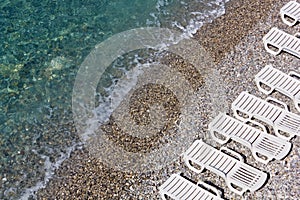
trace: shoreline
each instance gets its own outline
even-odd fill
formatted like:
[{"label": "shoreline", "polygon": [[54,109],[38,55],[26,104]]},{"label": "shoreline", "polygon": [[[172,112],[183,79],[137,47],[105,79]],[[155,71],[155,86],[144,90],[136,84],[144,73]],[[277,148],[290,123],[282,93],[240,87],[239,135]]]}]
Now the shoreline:
[{"label": "shoreline", "polygon": [[[220,72],[224,85],[228,106],[243,90],[247,90],[252,94],[264,97],[258,90],[254,83],[254,75],[264,66],[269,63],[286,72],[292,69],[297,69],[297,59],[287,54],[282,54],[276,57],[269,55],[265,50],[262,43],[262,36],[273,26],[277,26],[292,33],[296,28],[289,28],[282,23],[279,14],[279,10],[282,5],[288,1],[277,0],[275,4],[274,1],[252,1],[245,4],[241,1],[232,0],[227,3],[228,9],[224,15],[216,19],[210,24],[206,24],[195,34],[195,38],[206,48],[215,60],[216,67]],[[97,160],[90,157],[87,151],[83,150],[79,150],[72,153],[71,157],[65,160],[52,179],[47,185],[47,187],[38,191],[37,195],[39,199],[52,199],[56,198],[73,199],[89,199],[87,197],[101,199],[151,199],[157,192],[157,187],[173,173],[179,172],[183,172],[194,180],[199,179],[206,181],[210,181],[224,190],[225,198],[236,199],[240,199],[241,197],[230,192],[225,184],[224,180],[208,172],[198,175],[191,173],[182,162],[180,158],[165,169],[160,170],[159,173],[145,174],[134,174],[115,171],[105,166]],[[299,138],[292,139],[293,147],[292,151],[283,161],[274,161],[265,166],[256,162],[250,154],[248,149],[234,142],[230,142],[227,146],[247,156],[247,163],[265,171],[270,174],[270,178],[264,187],[253,194],[247,193],[246,198],[253,199],[257,199],[263,196],[267,198],[283,198],[300,199],[300,194],[297,190],[297,185],[300,185],[299,180],[293,178],[299,174],[300,164],[296,164],[299,159],[299,152],[300,142]],[[209,138],[206,140],[215,146],[218,145]],[[248,13],[242,16],[239,12]],[[247,8],[252,8],[250,13]],[[291,62],[293,66],[287,66]],[[236,21],[241,21],[238,25]],[[279,95],[278,99],[283,99]]]}]

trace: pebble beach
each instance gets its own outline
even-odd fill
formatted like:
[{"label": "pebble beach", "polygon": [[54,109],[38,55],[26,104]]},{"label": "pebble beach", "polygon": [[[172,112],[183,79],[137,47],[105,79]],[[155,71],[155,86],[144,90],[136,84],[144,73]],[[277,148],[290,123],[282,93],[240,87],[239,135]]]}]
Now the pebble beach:
[{"label": "pebble beach", "polygon": [[[270,55],[264,48],[262,38],[272,27],[277,27],[290,33],[294,34],[300,30],[300,24],[290,28],[281,21],[279,13],[280,8],[289,1],[285,0],[254,0],[248,1],[232,0],[225,3],[225,14],[202,26],[194,35],[195,42],[199,43],[212,58],[213,67],[218,73],[218,77],[212,77],[220,82],[220,88],[216,88],[216,103],[221,108],[211,108],[214,106],[207,96],[200,96],[188,104],[196,107],[188,114],[202,117],[195,119],[191,118],[199,129],[197,134],[192,135],[189,139],[190,143],[185,146],[190,146],[194,140],[201,139],[219,149],[220,145],[213,140],[207,130],[208,124],[216,114],[209,110],[221,110],[233,116],[230,105],[243,90],[262,98],[268,97],[260,92],[254,82],[254,76],[265,66],[269,64],[284,72],[299,71],[300,63],[298,58],[286,53],[282,53],[277,56]],[[202,180],[220,190],[224,199],[300,199],[300,192],[299,188],[300,182],[300,137],[295,137],[290,141],[293,145],[292,150],[285,159],[273,161],[265,165],[256,161],[248,148],[234,141],[228,142],[225,146],[245,156],[246,163],[268,173],[268,180],[262,188],[252,194],[248,192],[242,197],[230,191],[223,179],[207,170],[201,174],[197,174],[189,170],[184,163],[181,156],[158,171],[136,173],[132,172],[124,172],[107,165],[91,155],[88,148],[83,145],[79,145],[72,150],[70,157],[63,161],[45,187],[38,190],[35,195],[39,199],[101,199],[105,200],[124,199],[160,199],[157,188],[174,173],[182,173],[186,177],[195,182]],[[167,143],[167,141],[161,141],[158,137],[169,135],[168,131],[176,128],[180,108],[175,97],[170,96],[163,88],[155,87],[148,90],[147,96],[153,97],[151,101],[143,95],[136,96],[143,98],[131,101],[143,101],[146,107],[156,101],[172,102],[170,107],[164,108],[170,123],[157,135],[147,139],[145,144],[132,138],[125,140],[126,134],[122,134],[112,119],[108,125],[100,128],[114,135],[113,140],[118,141],[129,151],[150,151],[154,149],[161,143]],[[204,84],[206,79],[215,74],[204,74],[205,78],[189,69],[189,65],[176,56],[165,54],[161,60],[165,65],[175,66],[184,73],[194,78],[191,86],[192,90]],[[270,95],[290,105],[292,112],[299,113],[293,106],[293,101],[275,92]],[[148,118],[136,112],[133,105],[132,114],[141,123],[146,123]],[[163,99],[156,94],[160,94],[167,99]],[[177,81],[171,77],[165,77],[168,79]],[[75,131],[73,125],[67,124]],[[270,131],[273,127],[268,127]]]}]

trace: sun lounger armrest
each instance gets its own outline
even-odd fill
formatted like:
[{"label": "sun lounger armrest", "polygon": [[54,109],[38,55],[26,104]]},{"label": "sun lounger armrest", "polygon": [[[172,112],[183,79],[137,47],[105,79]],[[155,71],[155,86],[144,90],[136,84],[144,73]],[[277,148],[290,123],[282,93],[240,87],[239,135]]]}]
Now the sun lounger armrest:
[{"label": "sun lounger armrest", "polygon": [[222,147],[221,146],[220,151],[226,153],[227,154],[229,154],[225,152],[229,152],[231,154],[236,156],[239,161],[244,162],[244,158],[238,153],[226,147]]},{"label": "sun lounger armrest", "polygon": [[160,195],[162,200],[166,200],[165,195],[165,193],[161,192],[159,192]]},{"label": "sun lounger armrest", "polygon": [[262,158],[258,156],[258,152],[254,150],[253,149],[253,153],[252,154],[255,159],[262,163],[266,165],[273,159],[268,157],[266,158],[268,159],[262,159]]},{"label": "sun lounger armrest", "polygon": [[184,156],[184,158],[183,158],[185,163],[189,169],[190,169],[198,174],[202,172],[203,171],[205,167],[203,166],[202,165],[200,169],[196,169],[195,167],[191,165],[190,160],[188,157]]},{"label": "sun lounger armrest", "polygon": [[280,10],[280,15],[283,22],[289,26],[293,26],[297,23],[298,19],[293,16],[293,13],[290,13],[291,9],[292,11],[296,9],[297,9],[298,3],[295,1],[290,1],[290,2],[283,6]]},{"label": "sun lounger armrest", "polygon": [[298,73],[294,71],[291,71],[287,74],[292,77],[297,77],[295,78],[300,79],[300,74],[298,74]]},{"label": "sun lounger armrest", "polygon": [[270,89],[268,90],[262,87],[261,84],[265,84],[261,81],[260,80],[256,80],[256,84],[259,90],[260,91],[267,95],[271,94],[273,92],[274,88],[270,87]]},{"label": "sun lounger armrest", "polygon": [[298,38],[300,38],[300,33],[298,31],[294,36]]},{"label": "sun lounger armrest", "polygon": [[268,97],[267,96],[266,101],[270,103],[274,102],[283,106],[286,111],[289,111],[287,104],[286,104],[279,100],[272,97]]},{"label": "sun lounger armrest", "polygon": [[267,133],[266,127],[260,123],[250,119],[247,119],[244,123],[246,124],[251,123],[260,127],[261,128],[263,132]]},{"label": "sun lounger armrest", "polygon": [[230,190],[235,193],[241,196],[243,196],[243,194],[248,190],[246,189],[242,189],[241,191],[236,189],[237,188],[233,187],[234,183],[233,185],[230,181],[226,183]]},{"label": "sun lounger armrest", "polygon": [[281,18],[283,22],[289,26],[294,26],[297,22],[296,18],[295,20],[294,18],[292,22],[291,22],[285,18],[286,16],[286,14],[281,14]]},{"label": "sun lounger armrest", "polygon": [[283,134],[287,132],[285,131],[280,131],[278,128],[274,127],[273,127],[275,135],[278,137],[279,137],[287,141],[291,140],[295,135],[293,134],[288,134],[288,136],[287,136]]},{"label": "sun lounger armrest", "polygon": [[[271,53],[271,54],[276,56],[277,55],[281,53],[282,49],[281,47],[278,47],[272,44],[267,41],[264,43],[265,48],[267,51],[267,52]],[[278,50],[276,51],[271,49],[270,46],[274,47],[274,48]]]},{"label": "sun lounger armrest", "polygon": [[218,143],[222,145],[226,144],[230,139],[230,137],[223,136],[226,138],[224,140],[219,138],[215,135],[215,131],[216,132],[213,128],[209,127],[209,132],[210,132],[213,139]]},{"label": "sun lounger armrest", "polygon": [[202,181],[200,181],[196,184],[199,185],[200,185],[206,188],[211,190],[215,193],[217,197],[221,198],[221,196],[220,191],[219,191],[214,187]]},{"label": "sun lounger armrest", "polygon": [[[214,121],[213,121],[209,123],[208,126],[208,131],[209,131],[212,138],[217,142],[222,145],[226,144],[230,139],[230,138],[225,136],[224,135],[225,139],[221,139],[216,136],[215,133],[219,131],[216,131],[216,129],[213,125]],[[218,116],[222,115],[221,111]]]}]

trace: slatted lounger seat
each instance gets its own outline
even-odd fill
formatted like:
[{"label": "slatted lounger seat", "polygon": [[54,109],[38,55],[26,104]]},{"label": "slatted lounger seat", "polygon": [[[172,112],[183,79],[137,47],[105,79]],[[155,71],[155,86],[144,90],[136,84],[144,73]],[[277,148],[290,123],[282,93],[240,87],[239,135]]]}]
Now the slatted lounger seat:
[{"label": "slatted lounger seat", "polygon": [[[271,135],[266,132],[265,128],[262,129],[265,131],[262,131],[225,114],[226,113],[220,113],[209,125],[209,130],[212,136],[215,140],[221,144],[225,144],[227,142],[231,139],[240,143],[250,148],[255,159],[265,164],[267,164],[270,160],[275,159],[280,160],[287,156],[291,148],[291,143],[290,143],[275,136]],[[226,138],[223,140],[215,136],[215,132],[221,135]],[[255,122],[250,122],[257,125],[259,125]]]},{"label": "slatted lounger seat", "polygon": [[[295,136],[295,135],[299,135],[300,131],[300,116],[295,114],[288,111],[287,106],[283,103],[275,99],[269,98],[265,100],[259,98],[244,91],[237,98],[232,104],[232,109],[236,118],[237,118],[243,121],[247,121],[248,119],[255,118],[264,122],[272,126],[274,130],[276,135],[285,139],[288,140]],[[273,104],[268,102],[270,100],[281,104],[286,108],[284,109]],[[289,134],[289,136],[285,136],[278,131],[281,131]],[[247,117],[240,116],[239,113],[247,115]]]},{"label": "slatted lounger seat", "polygon": [[285,23],[290,26],[294,26],[300,19],[300,4],[295,1],[291,1],[281,8],[280,13],[282,19],[284,23]]},{"label": "slatted lounger seat", "polygon": [[[173,198],[171,199],[180,200],[221,200],[220,193],[213,187],[203,182],[198,182],[198,184],[195,184],[178,174],[172,174],[170,178],[159,187],[159,192],[163,200],[167,199],[164,197],[167,196]],[[201,185],[208,189],[209,189],[214,192],[216,193],[214,194],[200,187],[197,185]]]},{"label": "slatted lounger seat", "polygon": [[[184,154],[183,157],[185,162],[190,169],[197,173],[201,173],[205,169],[209,170],[218,175],[224,178],[230,190],[240,195],[241,195],[248,190],[252,192],[257,190],[263,186],[267,179],[267,174],[259,170],[244,163],[241,155],[233,151],[227,149],[223,147],[219,150],[205,143],[201,140],[196,140],[192,145]],[[238,156],[239,160],[227,154],[222,152],[224,150],[229,151],[233,154]],[[200,169],[195,168],[199,167]]]},{"label": "slatted lounger seat", "polygon": [[291,35],[283,31],[276,28],[272,28],[264,37],[263,39],[264,45],[267,51],[268,52],[274,55],[278,55],[281,51],[285,51],[299,58],[300,58],[300,39],[297,34],[296,36]]},{"label": "slatted lounger seat", "polygon": [[[270,65],[268,65],[262,69],[255,77],[255,81],[260,91],[268,95],[272,93],[275,90],[291,98],[294,102],[295,106],[300,113],[300,82],[298,79],[291,77],[294,76],[300,78],[300,75],[294,72],[290,72],[289,75],[286,74],[274,68]],[[269,87],[269,89],[266,89],[261,86],[265,85]]]}]

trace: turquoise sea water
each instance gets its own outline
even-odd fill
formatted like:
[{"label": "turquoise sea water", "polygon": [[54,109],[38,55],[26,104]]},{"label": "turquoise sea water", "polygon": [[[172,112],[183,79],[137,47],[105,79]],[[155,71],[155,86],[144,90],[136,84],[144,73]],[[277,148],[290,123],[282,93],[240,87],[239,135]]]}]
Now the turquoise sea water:
[{"label": "turquoise sea water", "polygon": [[0,138],[0,199],[16,199],[23,195],[24,198],[44,185],[59,165],[80,142],[73,123],[71,99],[74,80],[79,66],[95,45],[115,34],[130,29],[149,26],[158,27],[165,27],[179,30],[188,35],[196,31],[203,23],[207,23],[224,13],[224,2],[220,0],[187,0],[183,1],[161,0],[88,0],[84,1],[74,0],[57,1],[53,0],[10,0],[2,0],[0,4]]}]

